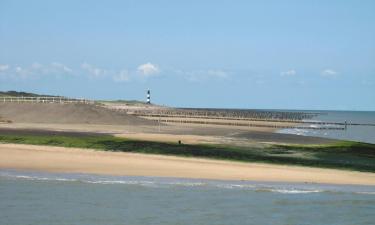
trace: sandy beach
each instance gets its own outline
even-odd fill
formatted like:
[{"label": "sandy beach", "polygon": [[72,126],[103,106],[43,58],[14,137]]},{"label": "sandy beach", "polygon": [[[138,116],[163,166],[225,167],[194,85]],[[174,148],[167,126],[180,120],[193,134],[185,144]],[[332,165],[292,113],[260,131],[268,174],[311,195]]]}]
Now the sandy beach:
[{"label": "sandy beach", "polygon": [[84,149],[42,146],[11,144],[0,144],[0,168],[5,169],[34,170],[52,172],[85,173],[112,175],[141,176],[175,177],[184,178],[198,178],[207,179],[230,180],[272,181],[283,182],[298,182],[340,184],[375,185],[375,174],[371,173],[314,168],[292,166],[274,165],[258,163],[247,163],[191,158],[186,158],[170,156],[135,154],[137,153],[124,153],[106,152]]},{"label": "sandy beach", "polygon": [[[0,144],[0,168],[9,169],[32,170],[56,172],[102,174],[111,175],[146,176],[232,180],[272,181],[283,182],[303,182],[341,184],[375,185],[375,174],[371,173],[315,168],[258,163],[248,163],[168,156],[144,154],[96,151],[88,149],[69,148],[46,146],[11,144]],[[275,133],[276,128],[268,127],[238,127],[222,125],[198,124],[159,124],[155,122],[95,106],[80,105],[4,104],[0,108],[1,116],[13,122],[0,124],[0,135],[29,135],[82,137],[100,135],[113,135],[119,137],[143,141],[175,143],[181,140],[185,144],[214,144],[251,147],[265,147],[271,144],[326,144],[333,143],[337,140],[314,137]],[[273,123],[258,121],[253,123],[260,125],[294,125],[290,123]]]}]

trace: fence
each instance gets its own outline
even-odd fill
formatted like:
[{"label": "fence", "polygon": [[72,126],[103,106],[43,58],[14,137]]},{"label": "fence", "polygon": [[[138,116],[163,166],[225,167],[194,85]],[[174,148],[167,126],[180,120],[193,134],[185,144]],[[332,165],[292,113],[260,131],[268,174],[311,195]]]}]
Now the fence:
[{"label": "fence", "polygon": [[83,98],[75,99],[77,98],[57,97],[50,97],[44,96],[41,96],[37,97],[0,97],[0,103],[3,102],[10,102],[21,103],[25,102],[32,103],[60,103],[62,104],[67,103],[71,103],[90,104],[94,104],[94,101],[85,99]]}]

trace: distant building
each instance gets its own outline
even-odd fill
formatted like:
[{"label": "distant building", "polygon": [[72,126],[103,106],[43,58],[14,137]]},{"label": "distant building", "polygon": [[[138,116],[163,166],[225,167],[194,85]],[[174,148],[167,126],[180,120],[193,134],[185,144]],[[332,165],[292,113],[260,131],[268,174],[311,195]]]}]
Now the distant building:
[{"label": "distant building", "polygon": [[148,90],[147,93],[147,99],[146,103],[149,104],[151,104],[150,97],[150,90]]}]

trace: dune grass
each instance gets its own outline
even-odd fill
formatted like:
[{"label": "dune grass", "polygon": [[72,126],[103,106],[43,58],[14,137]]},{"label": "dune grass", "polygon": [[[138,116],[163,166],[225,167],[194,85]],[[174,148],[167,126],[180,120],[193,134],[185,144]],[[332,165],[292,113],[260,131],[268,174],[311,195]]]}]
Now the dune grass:
[{"label": "dune grass", "polygon": [[155,142],[125,139],[108,135],[83,136],[77,137],[73,136],[55,135],[28,135],[0,134],[0,143],[11,143],[68,147],[87,148],[107,151],[122,152],[130,152],[154,154],[170,155],[190,157],[199,157],[215,159],[230,160],[248,162],[259,162],[290,165],[294,165],[352,170],[375,172],[375,145],[355,142],[339,142],[335,144],[325,145],[274,145],[266,148],[238,147],[215,145],[188,145],[184,144]]}]

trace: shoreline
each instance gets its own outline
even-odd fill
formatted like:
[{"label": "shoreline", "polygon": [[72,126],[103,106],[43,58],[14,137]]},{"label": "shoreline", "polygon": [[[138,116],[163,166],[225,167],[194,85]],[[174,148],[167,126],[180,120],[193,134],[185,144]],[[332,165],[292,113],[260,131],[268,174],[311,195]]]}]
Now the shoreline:
[{"label": "shoreline", "polygon": [[246,163],[196,158],[120,152],[107,152],[88,149],[58,147],[33,145],[11,144],[0,144],[0,169],[10,169],[65,173],[82,173],[104,175],[137,176],[182,178],[218,180],[279,182],[298,183],[333,184],[344,185],[368,185],[375,186],[375,173],[316,168],[298,166],[278,165],[262,163]]}]

